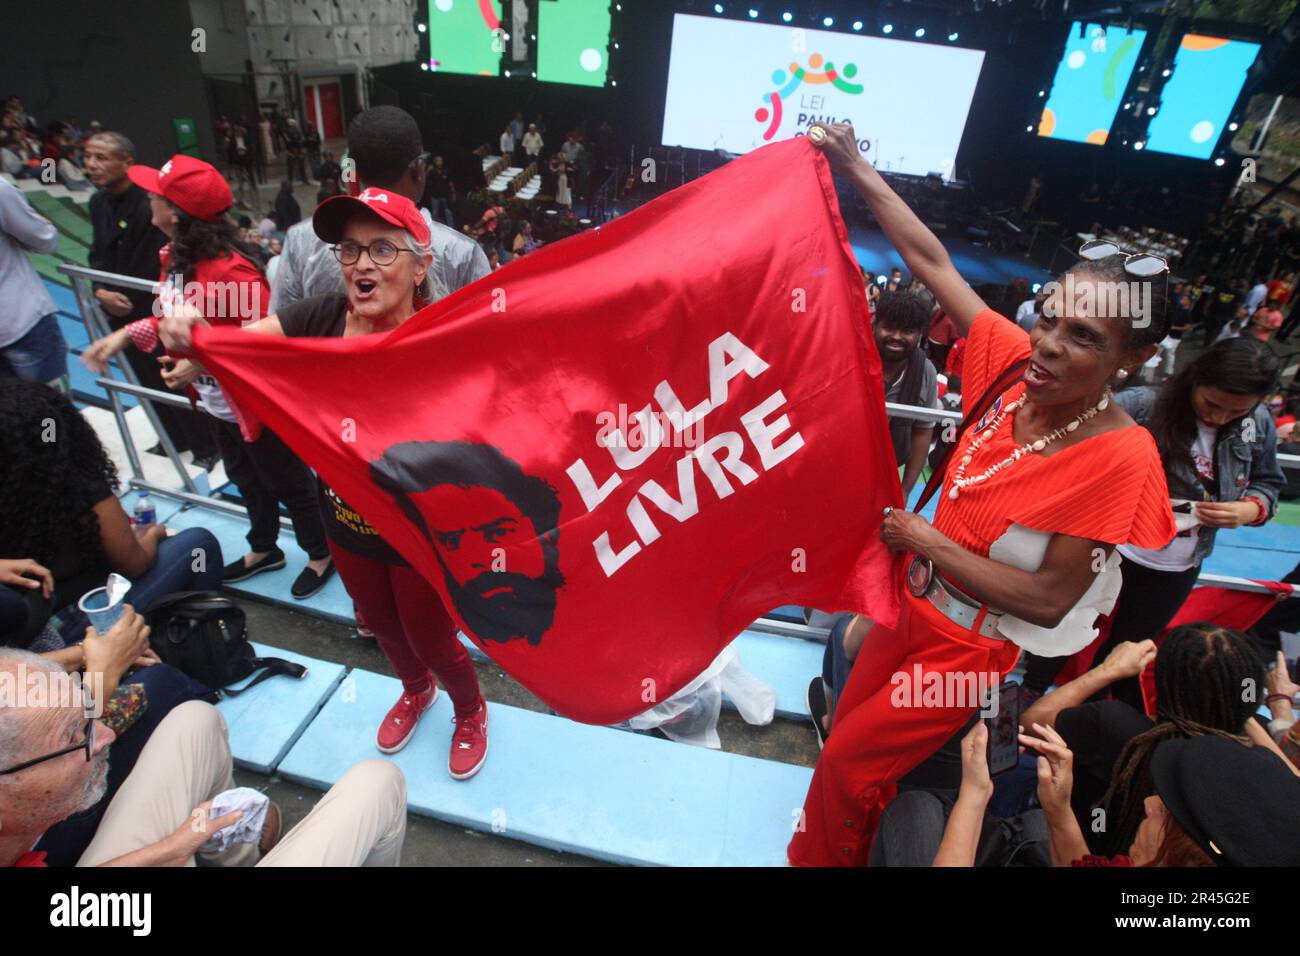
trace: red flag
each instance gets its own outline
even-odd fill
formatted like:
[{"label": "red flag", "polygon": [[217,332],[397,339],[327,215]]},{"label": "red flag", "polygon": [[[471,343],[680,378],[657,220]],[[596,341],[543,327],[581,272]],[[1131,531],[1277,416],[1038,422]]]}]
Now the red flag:
[{"label": "red flag", "polygon": [[830,170],[818,150],[800,138],[762,148],[607,225],[543,248],[425,309],[389,334],[329,340],[276,338],[232,329],[197,329],[194,352],[239,405],[273,429],[441,593],[450,612],[482,649],[555,710],[583,722],[612,723],[643,711],[687,684],[754,618],[783,603],[860,611],[887,622],[896,616],[888,553],[877,536],[883,506],[899,503],[899,485],[884,413],[880,365],[867,329],[864,286],[840,217]]}]

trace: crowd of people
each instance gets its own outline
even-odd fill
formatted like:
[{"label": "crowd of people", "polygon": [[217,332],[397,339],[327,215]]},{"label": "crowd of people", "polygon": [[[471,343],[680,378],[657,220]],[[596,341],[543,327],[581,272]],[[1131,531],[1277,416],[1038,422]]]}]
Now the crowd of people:
[{"label": "crowd of people", "polygon": [[[1300,863],[1292,818],[1300,783],[1300,731],[1292,715],[1298,687],[1277,639],[1289,619],[1247,633],[1208,622],[1171,627],[1221,529],[1265,524],[1289,491],[1276,454],[1287,413],[1275,337],[1284,337],[1294,272],[1219,283],[1177,281],[1161,262],[1104,245],[1083,249],[1070,277],[1081,284],[1140,283],[1151,293],[1153,321],[1139,324],[1102,307],[1064,315],[1024,289],[1001,290],[995,307],[959,275],[940,242],[860,155],[850,126],[818,127],[829,164],[861,194],[910,273],[864,274],[866,314],[880,359],[886,401],[937,414],[892,417],[889,434],[905,498],[930,471],[923,501],[945,480],[934,517],[886,508],[880,536],[901,558],[899,623],[890,628],[854,614],[829,615],[825,666],[807,694],[822,752],[787,855],[792,865],[1240,865]],[[394,764],[376,759],[356,765],[288,835],[274,810],[245,842],[213,849],[208,837],[238,821],[228,812],[194,832],[189,815],[232,787],[227,731],[208,688],[153,655],[143,610],[164,593],[212,590],[286,567],[279,516],[286,510],[305,561],[289,591],[305,601],[337,574],[353,602],[361,632],[375,637],[403,688],[375,733],[378,752],[400,752],[443,687],[455,708],[447,772],[458,781],[475,776],[488,756],[488,709],[474,669],[436,590],[270,430],[244,430],[220,382],[189,355],[195,325],[241,326],[250,335],[337,338],[385,332],[538,244],[530,224],[491,204],[476,223],[453,225],[457,189],[441,157],[427,153],[415,119],[395,106],[361,111],[346,130],[357,195],[344,191],[331,154],[307,144],[294,121],[259,120],[257,152],[286,155],[287,177],[263,218],[234,220],[235,190],[219,168],[186,154],[146,167],[122,132],[98,130],[78,146],[93,194],[91,267],[158,282],[158,295],[99,286],[94,294],[113,331],[86,348],[81,360],[100,373],[119,354],[148,386],[188,394],[192,409],[157,408],[170,440],[201,464],[220,460],[249,512],[246,553],[226,556],[211,532],[134,525],[119,501],[116,471],[53,367],[53,307],[21,250],[47,246],[53,228],[36,215],[16,234],[19,192],[0,182],[0,283],[34,282],[20,312],[0,324],[0,439],[12,453],[1,459],[0,672],[99,674],[110,705],[99,720],[73,706],[0,710],[0,865],[217,863],[395,865],[405,829],[405,784]],[[996,775],[989,764],[986,726],[972,701],[900,708],[890,695],[893,674],[987,674],[999,684],[1023,664],[1017,742],[1026,756]],[[113,572],[130,579],[126,614],[103,635],[90,626],[76,599]],[[531,163],[544,155],[546,123],[517,114],[501,135],[501,152]],[[239,121],[225,127],[226,168],[236,179],[252,133]],[[583,144],[572,134],[548,163],[582,183]],[[293,193],[308,164],[323,190],[307,220]],[[1201,336],[1196,358],[1164,367],[1173,334]],[[940,428],[946,408],[974,427]],[[19,104],[6,106],[6,120],[30,126]]]}]

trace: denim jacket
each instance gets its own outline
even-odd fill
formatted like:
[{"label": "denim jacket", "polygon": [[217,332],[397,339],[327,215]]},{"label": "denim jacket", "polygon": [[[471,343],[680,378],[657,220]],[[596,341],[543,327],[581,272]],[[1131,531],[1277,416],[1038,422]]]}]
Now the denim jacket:
[{"label": "denim jacket", "polygon": [[[1276,513],[1279,492],[1285,485],[1285,479],[1277,458],[1277,441],[1275,425],[1265,406],[1260,403],[1251,413],[1219,430],[1215,447],[1215,473],[1218,486],[1216,500],[1226,502],[1238,500],[1247,495],[1257,498],[1266,506],[1268,520]],[[1149,421],[1160,390],[1153,387],[1133,387],[1117,393],[1115,399],[1135,421],[1145,426]],[[1171,496],[1194,501],[1207,498],[1204,486],[1189,463],[1181,463],[1165,470]],[[1201,525],[1195,557],[1199,564],[1213,551],[1217,529]],[[1254,441],[1246,441],[1243,432],[1253,420]]]}]

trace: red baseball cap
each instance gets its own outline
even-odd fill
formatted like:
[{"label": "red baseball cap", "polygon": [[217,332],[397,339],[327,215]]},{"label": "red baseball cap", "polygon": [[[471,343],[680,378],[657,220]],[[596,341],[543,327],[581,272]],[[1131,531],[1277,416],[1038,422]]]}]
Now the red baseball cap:
[{"label": "red baseball cap", "polygon": [[363,208],[383,220],[407,231],[422,245],[430,243],[430,229],[416,205],[406,197],[391,191],[368,187],[357,196],[340,195],[329,198],[317,207],[312,217],[313,227],[318,237],[329,244],[343,241],[346,223]]},{"label": "red baseball cap", "polygon": [[152,193],[158,194],[189,215],[204,221],[215,221],[233,205],[233,196],[229,185],[222,174],[209,163],[184,154],[176,154],[159,169],[134,164],[128,168],[127,175],[133,183]]}]

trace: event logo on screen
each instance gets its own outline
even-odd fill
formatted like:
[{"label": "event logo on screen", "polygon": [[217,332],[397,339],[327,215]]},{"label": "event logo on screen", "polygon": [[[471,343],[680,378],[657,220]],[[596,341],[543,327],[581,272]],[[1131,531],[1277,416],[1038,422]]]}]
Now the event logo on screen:
[{"label": "event logo on screen", "polygon": [[[772,72],[771,80],[779,88],[763,95],[763,99],[771,108],[760,106],[755,112],[755,120],[761,124],[770,123],[762,135],[764,141],[772,140],[780,127],[784,113],[784,103],[804,84],[811,86],[831,84],[838,90],[853,95],[862,94],[864,86],[850,82],[859,69],[855,63],[846,64],[842,72],[838,72],[833,63],[825,61],[821,53],[815,52],[809,57],[807,70],[794,62],[789,64],[788,73],[780,68]],[[809,91],[799,95],[799,110],[821,110],[825,108],[825,97]],[[841,120],[836,117],[800,112],[796,126],[803,128],[814,122],[835,123]],[[864,152],[869,151],[869,145],[861,147]],[[823,72],[810,72],[819,70],[825,64]]]},{"label": "event logo on screen", "polygon": [[664,106],[662,141],[667,146],[741,153],[805,133],[811,124],[852,123],[862,154],[881,170],[918,175],[938,171],[950,178],[984,57],[980,50],[682,14],[675,16]]}]

